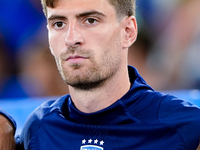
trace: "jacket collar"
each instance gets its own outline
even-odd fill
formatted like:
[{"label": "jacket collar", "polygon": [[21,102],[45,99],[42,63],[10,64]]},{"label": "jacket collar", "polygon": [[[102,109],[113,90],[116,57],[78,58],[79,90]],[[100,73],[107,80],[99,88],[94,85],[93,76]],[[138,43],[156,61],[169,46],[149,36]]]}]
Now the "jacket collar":
[{"label": "jacket collar", "polygon": [[149,85],[147,85],[143,78],[139,75],[138,71],[133,67],[129,66],[128,69],[129,69],[129,73],[130,81],[132,85],[129,91],[120,99],[110,106],[104,109],[97,112],[91,113],[84,113],[79,111],[74,105],[69,95],[68,99],[63,105],[64,116],[66,117],[73,122],[80,124],[101,125],[114,125],[112,124],[119,125],[128,124],[133,123],[139,121],[135,118],[131,117],[127,109],[128,106],[130,102],[132,103],[140,95],[142,91],[153,90]]}]

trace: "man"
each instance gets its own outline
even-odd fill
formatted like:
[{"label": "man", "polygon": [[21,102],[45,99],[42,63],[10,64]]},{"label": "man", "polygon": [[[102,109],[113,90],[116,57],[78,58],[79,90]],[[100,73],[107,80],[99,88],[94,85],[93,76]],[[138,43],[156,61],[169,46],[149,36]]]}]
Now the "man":
[{"label": "man", "polygon": [[200,112],[199,108],[192,105],[175,97],[156,92],[148,85],[144,81],[135,68],[131,66],[127,67],[127,61],[128,49],[136,39],[137,35],[137,28],[135,16],[135,1],[133,0],[65,0],[42,0],[43,7],[47,18],[49,35],[49,42],[51,51],[56,61],[58,68],[63,79],[69,86],[70,95],[66,95],[55,101],[49,101],[43,104],[30,115],[18,140],[18,145],[17,149],[41,150],[48,149],[92,150],[137,149],[166,149],[195,150],[198,146],[200,134]]}]

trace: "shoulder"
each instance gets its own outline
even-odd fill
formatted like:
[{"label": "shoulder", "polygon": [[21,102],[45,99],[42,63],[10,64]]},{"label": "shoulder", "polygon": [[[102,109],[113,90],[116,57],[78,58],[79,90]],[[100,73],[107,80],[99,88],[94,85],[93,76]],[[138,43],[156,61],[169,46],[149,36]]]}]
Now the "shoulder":
[{"label": "shoulder", "polygon": [[162,101],[160,103],[158,111],[158,118],[160,122],[165,124],[169,126],[178,132],[188,147],[188,149],[192,149],[191,146],[195,145],[195,142],[198,146],[200,135],[200,109],[199,107],[194,105],[189,102],[170,95],[166,95]]},{"label": "shoulder", "polygon": [[55,111],[61,111],[61,108],[64,102],[68,97],[68,95],[66,95],[56,100],[50,100],[45,102],[35,109],[29,116],[25,124],[26,125],[32,123],[34,121],[41,121],[44,117],[49,115]]},{"label": "shoulder", "polygon": [[47,101],[42,104],[31,113],[27,119],[20,135],[18,140],[20,141],[20,145],[24,145],[24,147],[28,147],[27,146],[30,141],[39,131],[42,125],[42,121],[45,117],[50,115],[55,112],[61,112],[61,109],[62,105],[64,102],[69,96],[70,95],[66,95],[56,100],[53,100]]},{"label": "shoulder", "polygon": [[[199,118],[200,112],[200,108],[198,106],[194,105],[191,103],[185,100],[180,99],[174,96],[169,95],[165,95],[159,105],[158,113],[160,120],[164,120],[169,118],[167,116],[172,119],[173,118],[177,118],[177,117],[181,119],[182,120],[191,120],[195,119],[195,121],[199,121],[200,123],[200,116]],[[190,116],[190,118],[186,118],[186,116]]]},{"label": "shoulder", "polygon": [[138,101],[134,102],[135,106],[137,106],[137,114],[136,114],[139,119],[143,121],[152,123],[153,122],[162,124],[169,127],[170,128],[180,135],[180,136],[184,142],[188,149],[196,149],[199,143],[200,135],[200,108],[197,106],[185,100],[180,99],[172,95],[162,94],[164,93],[153,91],[146,91],[141,94]]}]

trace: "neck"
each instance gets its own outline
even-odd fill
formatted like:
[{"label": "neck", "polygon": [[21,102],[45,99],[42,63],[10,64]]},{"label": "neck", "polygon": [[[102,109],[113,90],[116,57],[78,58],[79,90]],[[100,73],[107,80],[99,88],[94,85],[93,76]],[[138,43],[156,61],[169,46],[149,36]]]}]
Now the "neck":
[{"label": "neck", "polygon": [[123,71],[120,71],[112,77],[105,81],[105,83],[100,86],[100,87],[89,90],[82,90],[74,88],[70,86],[69,87],[71,97],[73,102],[77,109],[78,109],[82,112],[86,113],[90,113],[98,111],[103,109],[113,104],[114,103],[129,91],[130,87],[130,83],[128,73],[128,69],[126,66]]}]

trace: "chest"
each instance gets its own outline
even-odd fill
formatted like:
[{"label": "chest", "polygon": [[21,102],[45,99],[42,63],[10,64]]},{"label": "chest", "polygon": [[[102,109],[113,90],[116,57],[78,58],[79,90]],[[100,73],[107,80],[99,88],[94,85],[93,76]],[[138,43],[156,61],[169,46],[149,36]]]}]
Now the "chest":
[{"label": "chest", "polygon": [[125,150],[123,149],[132,150],[141,150],[156,149],[161,150],[159,149],[166,150],[164,149],[184,150],[185,146],[182,141],[180,136],[175,131],[168,127],[163,125],[157,124],[148,124],[140,123],[132,125],[103,126],[99,126],[81,125],[55,122],[53,123],[48,123],[48,126],[43,125],[43,127],[39,129],[37,136],[32,138],[29,144],[29,149],[32,150],[56,149],[69,150]]}]

